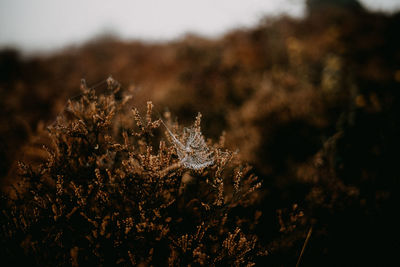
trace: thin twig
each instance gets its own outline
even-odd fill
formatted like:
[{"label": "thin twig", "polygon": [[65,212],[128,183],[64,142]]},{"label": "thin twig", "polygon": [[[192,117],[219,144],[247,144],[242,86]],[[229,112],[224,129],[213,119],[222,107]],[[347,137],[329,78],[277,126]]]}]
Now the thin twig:
[{"label": "thin twig", "polygon": [[303,254],[305,250],[305,248],[311,236],[312,232],[312,227],[311,227],[308,232],[307,236],[304,243],[300,254],[297,262],[296,267],[298,267],[300,264],[301,259]]}]

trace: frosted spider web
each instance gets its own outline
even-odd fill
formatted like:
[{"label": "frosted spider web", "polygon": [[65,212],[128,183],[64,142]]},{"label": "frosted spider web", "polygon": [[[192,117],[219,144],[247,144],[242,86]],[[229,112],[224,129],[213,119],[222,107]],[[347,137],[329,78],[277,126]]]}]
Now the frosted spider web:
[{"label": "frosted spider web", "polygon": [[[181,164],[185,167],[189,169],[197,170],[202,169],[213,164],[214,160],[213,152],[208,147],[201,132],[199,127],[193,126],[189,128],[184,128],[183,132],[179,139],[177,135],[176,135],[167,127],[165,123],[161,120],[168,132],[171,138],[171,140],[176,150]],[[181,138],[182,142],[179,140]]]}]

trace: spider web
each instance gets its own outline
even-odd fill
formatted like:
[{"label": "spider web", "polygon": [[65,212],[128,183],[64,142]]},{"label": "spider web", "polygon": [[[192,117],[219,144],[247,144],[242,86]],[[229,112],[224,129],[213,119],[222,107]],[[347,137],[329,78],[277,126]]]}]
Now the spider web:
[{"label": "spider web", "polygon": [[[173,144],[176,150],[181,164],[185,167],[190,169],[197,170],[202,169],[213,164],[214,162],[213,152],[209,149],[200,130],[200,128],[193,126],[189,128],[185,128],[182,134],[179,139],[165,124],[163,121],[162,121],[168,132],[171,138]],[[182,142],[179,140],[181,138]]]}]

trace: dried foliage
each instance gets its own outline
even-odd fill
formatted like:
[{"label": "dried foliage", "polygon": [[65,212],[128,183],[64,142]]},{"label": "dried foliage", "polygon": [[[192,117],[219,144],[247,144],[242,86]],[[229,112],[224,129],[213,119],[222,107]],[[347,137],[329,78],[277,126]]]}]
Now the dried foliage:
[{"label": "dried foliage", "polygon": [[[152,111],[153,105],[149,101],[146,114],[143,118],[137,109],[133,109],[133,113],[128,113],[134,125],[128,127],[120,122],[125,120],[129,96],[122,97],[118,83],[109,78],[108,82],[108,93],[99,95],[82,83],[82,97],[69,102],[65,111],[49,129],[49,136],[53,144],[46,149],[48,153],[47,160],[38,167],[20,162],[21,179],[19,187],[14,187],[15,196],[7,199],[7,209],[2,211],[2,244],[15,244],[8,247],[7,254],[19,257],[22,250],[26,257],[34,259],[38,266],[90,265],[105,266],[115,265],[128,266],[132,265],[207,266],[252,266],[256,257],[262,255],[256,236],[249,230],[255,222],[250,218],[243,218],[238,226],[238,218],[231,216],[231,210],[239,206],[246,207],[254,202],[254,190],[261,187],[255,176],[235,159],[235,154],[224,149],[222,142],[213,144],[210,140],[206,143],[200,129],[200,113],[192,129],[185,128],[182,135],[175,135],[167,128],[167,137],[170,141],[159,140],[161,119],[153,120]],[[181,127],[175,124],[174,129],[179,132]],[[202,163],[205,156],[208,161]]]},{"label": "dried foliage", "polygon": [[[98,40],[44,57],[23,58],[15,51],[0,51],[0,178],[3,184],[15,184],[18,159],[30,164],[33,174],[47,182],[40,186],[55,187],[56,182],[48,172],[40,173],[37,168],[50,157],[43,144],[55,155],[59,153],[45,129],[63,108],[66,99],[79,93],[77,82],[83,76],[93,84],[111,73],[127,87],[125,91],[133,94],[134,112],[117,104],[110,124],[100,131],[99,141],[93,141],[94,133],[68,110],[52,128],[60,127],[59,137],[68,139],[65,143],[75,142],[73,147],[62,150],[73,159],[78,154],[91,164],[82,172],[80,164],[60,164],[59,172],[76,171],[74,182],[93,179],[96,174],[95,162],[99,161],[99,176],[108,182],[108,169],[113,177],[120,177],[113,170],[126,170],[130,164],[148,166],[146,170],[130,167],[139,176],[155,166],[160,166],[156,177],[175,176],[180,182],[177,200],[164,213],[187,222],[172,222],[169,234],[177,233],[171,249],[165,238],[153,252],[165,251],[160,261],[186,264],[191,256],[197,262],[203,262],[211,250],[219,250],[224,255],[242,246],[228,245],[230,240],[252,242],[251,233],[256,233],[259,243],[268,248],[269,255],[253,262],[260,266],[311,266],[396,266],[400,233],[396,217],[399,200],[398,152],[400,148],[400,100],[400,37],[400,13],[385,14],[357,8],[343,8],[343,4],[357,1],[308,0],[308,14],[303,18],[267,18],[254,28],[235,30],[219,38],[211,40],[189,35],[179,40],[167,43],[125,42],[113,39]],[[239,158],[253,166],[252,170],[263,182],[263,190],[249,196],[238,205],[229,209],[225,230],[216,245],[203,237],[200,218],[204,212],[202,203],[219,203],[233,199],[234,188],[239,188],[241,179],[248,179],[248,169],[240,167]],[[39,226],[28,235],[23,231],[16,231],[1,241],[6,253],[17,259],[21,254],[35,256],[27,245],[40,233]],[[158,107],[167,107],[171,110],[160,121],[158,116],[146,116],[143,107],[149,98]],[[84,255],[92,255],[80,245],[64,252],[74,259],[71,264],[78,263]],[[203,137],[218,138],[222,131],[226,131],[226,147],[241,152],[235,155]],[[29,183],[22,183],[20,207],[29,207],[33,196],[27,198],[22,189],[30,187]],[[201,129],[192,123],[199,110],[203,116]],[[220,175],[215,166],[222,166],[221,160],[231,158]],[[214,188],[206,202],[200,192],[209,192],[208,187]],[[118,91],[113,101],[121,102],[125,93]],[[91,146],[81,141],[87,130]],[[75,128],[75,137],[61,137]],[[199,239],[212,245],[198,248]],[[120,145],[112,149],[105,146],[107,142]],[[163,163],[159,163],[159,151],[164,151]],[[127,165],[121,165],[132,156],[134,160]],[[247,193],[246,187],[235,192]],[[225,196],[220,195],[222,182]],[[215,227],[206,231],[216,234]],[[171,114],[179,118],[179,125]],[[55,216],[51,209],[48,216]]]}]

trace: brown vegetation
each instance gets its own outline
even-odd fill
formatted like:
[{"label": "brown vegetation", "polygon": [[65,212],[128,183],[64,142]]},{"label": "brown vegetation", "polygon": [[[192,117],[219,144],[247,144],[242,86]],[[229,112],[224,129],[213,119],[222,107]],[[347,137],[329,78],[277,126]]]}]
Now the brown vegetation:
[{"label": "brown vegetation", "polygon": [[[152,121],[152,103],[148,103],[146,117],[142,118],[136,109],[130,114],[124,107],[131,97],[119,95],[119,84],[110,78],[108,84],[109,95],[96,95],[95,91],[82,85],[83,94],[78,100],[70,101],[65,111],[50,128],[51,147],[46,148],[48,155],[45,161],[38,166],[20,163],[21,180],[11,193],[13,197],[6,199],[9,210],[4,212],[3,228],[7,236],[2,236],[4,245],[10,242],[20,244],[26,255],[34,259],[38,266],[49,265],[134,265],[138,264],[180,266],[194,264],[203,266],[226,265],[238,266],[243,264],[251,266],[255,256],[262,256],[263,252],[257,248],[257,238],[252,232],[254,221],[232,217],[232,209],[238,206],[246,207],[256,200],[252,194],[260,185],[255,177],[248,173],[248,168],[233,160],[235,154],[223,150],[222,141],[212,146],[213,156],[213,166],[191,170],[179,156],[177,148],[161,140],[155,147],[161,120]],[[18,259],[18,253],[23,251],[5,246],[7,253]],[[200,131],[200,115],[195,122],[196,130]]]},{"label": "brown vegetation", "polygon": [[[6,185],[18,179],[12,163],[21,160],[27,163],[25,169],[42,164],[41,172],[30,172],[29,177],[42,177],[46,183],[24,185],[36,189],[23,197],[38,198],[44,205],[39,217],[45,221],[29,223],[45,228],[8,233],[11,228],[3,227],[5,253],[14,256],[50,257],[61,264],[73,259],[74,264],[86,261],[107,263],[121,258],[128,264],[133,258],[137,263],[158,260],[179,265],[198,263],[222,265],[240,259],[263,266],[295,266],[307,238],[299,266],[395,266],[399,235],[395,217],[399,198],[398,151],[400,147],[399,99],[400,69],[399,14],[387,15],[367,12],[361,9],[349,10],[337,8],[311,11],[306,18],[299,20],[284,17],[272,20],[267,19],[256,28],[232,32],[217,40],[207,40],[193,36],[168,44],[123,43],[117,40],[100,40],[47,57],[20,59],[16,52],[8,51],[1,52],[0,91],[1,174]],[[216,141],[224,130],[229,150],[239,151],[224,169],[220,160],[198,172],[177,164],[181,159],[171,138],[171,133],[186,140],[179,125],[190,125],[199,110],[203,116],[201,133]],[[240,170],[241,162],[247,162],[254,167],[248,174],[242,169],[244,179],[257,175],[263,183],[263,188],[244,203],[231,204],[235,178]],[[91,99],[92,93],[73,99],[68,107],[57,122],[52,121],[64,110],[65,100],[80,93],[76,85],[83,76],[92,85],[112,74],[124,87],[115,96],[101,86],[95,88],[98,99]],[[145,111],[147,100],[152,100],[159,111],[168,110],[171,117],[164,122],[171,132],[158,122],[140,117]],[[221,168],[228,210],[219,209],[218,194],[211,183]],[[67,180],[62,192],[69,204],[57,204],[57,193],[48,199],[42,190],[56,193],[57,175],[65,175]],[[78,195],[86,197],[89,183],[96,192],[85,201],[106,203],[97,210],[88,204],[83,216]],[[48,254],[33,253],[29,245],[38,240],[54,244],[54,251]],[[139,258],[125,237],[140,238],[146,236]],[[205,144],[221,159],[232,155],[210,141]],[[134,114],[120,105],[126,93],[134,96],[128,106],[136,106],[139,111]],[[79,110],[79,101],[85,98],[99,106],[94,110]],[[67,230],[72,231],[67,242],[56,235]],[[114,240],[124,248],[112,255],[101,251],[115,251]],[[140,216],[139,204],[142,200],[146,204],[144,219]],[[31,218],[35,218],[34,209],[17,208],[14,212],[31,212]],[[137,231],[143,220],[154,228]],[[69,217],[78,222],[68,229],[67,216],[78,207]],[[134,226],[125,234],[128,217],[134,220]],[[122,206],[131,208],[123,214],[113,215]],[[52,124],[52,138],[48,139],[45,127]],[[93,125],[98,125],[101,137],[95,138]],[[164,189],[146,191],[147,187],[160,186],[160,180]],[[14,205],[25,207],[39,202],[23,202]],[[109,180],[124,181],[114,188]],[[94,242],[93,229],[102,241]],[[41,147],[48,144],[50,157]],[[266,247],[268,256],[256,255],[264,251]],[[54,139],[61,147],[51,147]],[[96,121],[91,116],[98,113]]]}]

